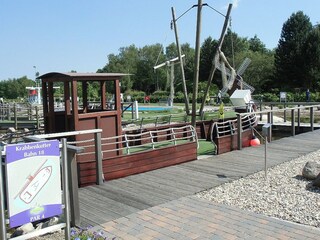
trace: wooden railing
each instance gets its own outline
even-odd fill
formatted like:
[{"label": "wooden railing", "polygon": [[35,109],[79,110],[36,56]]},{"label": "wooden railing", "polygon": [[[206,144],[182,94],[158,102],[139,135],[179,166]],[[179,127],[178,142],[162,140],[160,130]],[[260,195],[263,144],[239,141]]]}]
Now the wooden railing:
[{"label": "wooden railing", "polygon": [[0,124],[6,122],[13,122],[13,127],[16,129],[21,128],[20,126],[24,123],[29,122],[35,123],[34,124],[34,128],[39,129],[43,122],[43,114],[42,107],[40,106],[35,106],[27,104],[2,104],[4,105],[0,105]]}]

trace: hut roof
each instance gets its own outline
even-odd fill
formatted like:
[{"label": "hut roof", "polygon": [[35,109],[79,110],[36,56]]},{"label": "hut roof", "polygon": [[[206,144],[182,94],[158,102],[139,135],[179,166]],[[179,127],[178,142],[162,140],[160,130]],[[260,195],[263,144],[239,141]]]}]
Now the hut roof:
[{"label": "hut roof", "polygon": [[70,81],[74,79],[81,81],[100,81],[120,79],[124,76],[132,75],[131,74],[117,73],[74,73],[72,72],[68,73],[54,72],[50,72],[37,77],[37,79],[39,79],[51,81]]}]

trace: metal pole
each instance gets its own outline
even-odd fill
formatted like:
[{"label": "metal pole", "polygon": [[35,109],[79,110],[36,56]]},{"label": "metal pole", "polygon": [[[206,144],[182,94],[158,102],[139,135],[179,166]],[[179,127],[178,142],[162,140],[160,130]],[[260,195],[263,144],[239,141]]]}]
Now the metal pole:
[{"label": "metal pole", "polygon": [[175,12],[173,7],[171,8],[172,12],[173,23],[175,35],[177,47],[177,49],[180,65],[182,79],[183,91],[185,99],[185,102],[186,114],[189,114],[189,102],[186,85],[185,78],[185,76],[183,62],[181,51],[181,47],[179,41],[178,32],[176,23]]},{"label": "metal pole", "polygon": [[238,112],[237,117],[237,138],[238,150],[242,150],[242,121],[241,116]]},{"label": "metal pole", "polygon": [[313,131],[314,131],[314,108],[312,107],[310,107],[310,130]]},{"label": "metal pole", "polygon": [[0,239],[4,239],[3,240],[7,239],[6,236],[7,235],[6,226],[5,208],[5,200],[6,202],[4,195],[4,178],[2,168],[2,148],[0,148],[0,169],[0,207]]},{"label": "metal pole", "polygon": [[198,89],[199,74],[200,54],[200,42],[201,24],[201,20],[202,4],[202,0],[198,0],[197,22],[196,38],[195,53],[195,64],[194,77],[193,86],[192,115],[191,125],[195,127],[196,127],[196,117]]},{"label": "metal pole", "polygon": [[291,111],[291,128],[292,136],[295,136],[295,111],[293,108]]},{"label": "metal pole", "polygon": [[62,170],[63,188],[63,192],[65,208],[64,209],[66,225],[65,230],[65,239],[70,240],[70,234],[71,230],[70,223],[70,209],[69,192],[68,185],[69,187],[68,172],[68,167],[67,148],[67,143],[66,138],[62,138],[61,140],[62,146]]},{"label": "metal pole", "polygon": [[267,152],[268,138],[269,137],[265,136],[265,179],[267,179]]}]

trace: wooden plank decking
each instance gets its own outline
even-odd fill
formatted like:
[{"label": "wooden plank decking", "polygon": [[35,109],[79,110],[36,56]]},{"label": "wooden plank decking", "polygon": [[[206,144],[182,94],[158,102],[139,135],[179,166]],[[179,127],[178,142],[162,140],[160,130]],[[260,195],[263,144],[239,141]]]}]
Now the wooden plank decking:
[{"label": "wooden plank decking", "polygon": [[[264,144],[257,147],[251,147],[219,155],[210,156],[193,161],[140,174],[130,176],[120,179],[109,181],[99,186],[92,186],[81,188],[79,193],[82,225],[98,225],[136,212],[154,206],[176,199],[186,196],[192,195],[196,193],[219,185],[226,182],[232,181],[259,171],[264,169]],[[272,142],[268,144],[267,162],[269,167],[294,159],[298,157],[320,149],[320,130],[315,130],[317,131],[300,134],[293,137],[283,138]]]}]

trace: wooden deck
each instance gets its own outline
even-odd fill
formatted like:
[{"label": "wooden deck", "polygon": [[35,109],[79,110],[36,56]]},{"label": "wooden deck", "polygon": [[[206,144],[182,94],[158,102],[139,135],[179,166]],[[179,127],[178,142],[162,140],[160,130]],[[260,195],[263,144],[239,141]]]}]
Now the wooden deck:
[{"label": "wooden deck", "polygon": [[[226,182],[232,181],[259,171],[264,169],[264,144],[257,147],[251,147],[219,155],[207,156],[194,161],[160,169],[140,174],[129,176],[125,178],[109,181],[99,186],[91,186],[79,189],[79,193],[82,225],[98,225],[121,217],[126,216],[141,210],[164,203],[214,187]],[[268,167],[279,164],[320,149],[320,129],[316,131],[300,134],[293,137],[283,138],[272,142],[268,144],[268,152],[267,159]]]}]

